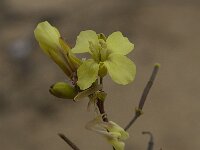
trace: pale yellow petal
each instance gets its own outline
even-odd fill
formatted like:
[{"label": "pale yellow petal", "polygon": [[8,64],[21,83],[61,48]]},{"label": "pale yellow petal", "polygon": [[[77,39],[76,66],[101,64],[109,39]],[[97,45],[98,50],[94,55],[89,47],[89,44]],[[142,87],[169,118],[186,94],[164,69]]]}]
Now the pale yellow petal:
[{"label": "pale yellow petal", "polygon": [[83,53],[88,52],[90,51],[89,47],[89,45],[90,47],[89,42],[91,42],[95,45],[98,44],[98,37],[96,33],[97,32],[95,32],[91,30],[88,30],[80,32],[79,36],[77,38],[76,44],[74,48],[72,50],[73,53]]},{"label": "pale yellow petal", "polygon": [[129,53],[133,50],[134,46],[135,45],[131,43],[128,39],[129,38],[124,37],[121,32],[117,31],[118,32],[115,32],[108,36],[107,40],[106,41],[107,46],[109,50],[110,50],[114,53],[116,53],[120,54],[125,55]]}]

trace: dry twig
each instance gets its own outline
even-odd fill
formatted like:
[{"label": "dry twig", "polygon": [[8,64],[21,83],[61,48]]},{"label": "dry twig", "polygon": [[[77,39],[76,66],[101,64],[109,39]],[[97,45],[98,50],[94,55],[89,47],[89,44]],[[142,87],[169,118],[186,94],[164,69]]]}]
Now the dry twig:
[{"label": "dry twig", "polygon": [[130,121],[124,129],[125,129],[126,132],[133,124],[137,119],[138,117],[142,115],[142,110],[144,106],[146,99],[151,88],[154,82],[156,76],[158,72],[160,66],[159,64],[155,64],[153,71],[149,80],[146,86],[143,91],[141,98],[139,102],[138,108],[135,110],[135,114],[131,121]]},{"label": "dry twig", "polygon": [[61,138],[74,150],[80,150],[76,145],[63,134],[61,133],[58,134],[60,138]]}]

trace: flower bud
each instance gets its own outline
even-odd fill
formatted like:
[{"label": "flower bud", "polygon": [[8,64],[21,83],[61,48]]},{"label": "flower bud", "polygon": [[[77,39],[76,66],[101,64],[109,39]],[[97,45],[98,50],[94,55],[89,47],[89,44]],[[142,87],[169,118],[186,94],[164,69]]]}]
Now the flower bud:
[{"label": "flower bud", "polygon": [[61,52],[62,47],[61,46],[59,41],[60,37],[60,33],[59,32],[56,28],[52,26],[46,21],[44,22],[39,23],[34,31],[35,37],[37,41],[38,41],[41,48],[59,67],[63,70],[68,77],[70,77],[72,72],[69,67],[70,66],[67,66],[64,59],[63,60],[63,55]]},{"label": "flower bud", "polygon": [[107,75],[107,70],[106,66],[102,63],[100,63],[98,74],[100,77],[103,77]]},{"label": "flower bud", "polygon": [[59,41],[60,35],[59,31],[54,27],[50,25],[47,21],[45,21],[40,23],[39,23],[34,31],[35,37],[38,42],[39,42],[40,46],[43,50],[43,51],[49,55],[49,51],[57,51],[60,47]]},{"label": "flower bud", "polygon": [[43,51],[62,69],[67,76],[71,79],[73,78],[73,73],[77,71],[77,69],[80,65],[82,63],[80,59],[78,59],[75,55],[71,53],[71,49],[66,42],[62,39],[60,34],[58,30],[54,27],[50,25],[46,20],[45,22],[43,22],[39,23],[34,31],[35,37]]},{"label": "flower bud", "polygon": [[73,99],[77,94],[77,93],[76,89],[65,82],[60,82],[56,83],[50,87],[49,92],[53,95],[59,98],[69,99]]},{"label": "flower bud", "polygon": [[62,52],[66,62],[69,66],[74,73],[82,63],[82,61],[74,55],[71,51],[71,49],[67,43],[61,38],[59,38],[59,42],[62,48],[61,51]]}]

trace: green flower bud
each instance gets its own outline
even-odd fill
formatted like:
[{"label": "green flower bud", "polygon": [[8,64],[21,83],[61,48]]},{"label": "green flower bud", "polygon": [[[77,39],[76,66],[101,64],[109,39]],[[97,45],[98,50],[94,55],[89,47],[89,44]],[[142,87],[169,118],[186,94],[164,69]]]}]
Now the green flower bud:
[{"label": "green flower bud", "polygon": [[50,87],[49,92],[53,95],[59,98],[69,99],[73,99],[77,94],[77,93],[76,89],[65,82],[60,82],[56,83]]},{"label": "green flower bud", "polygon": [[100,63],[98,74],[100,77],[103,77],[107,75],[107,69],[105,65],[103,64],[105,63]]},{"label": "green flower bud", "polygon": [[57,28],[56,28],[52,26],[46,21],[39,23],[34,31],[35,37],[36,39],[39,43],[44,52],[48,55],[49,53],[49,51],[53,51],[57,52],[61,47],[59,43],[60,34]]},{"label": "green flower bud", "polygon": [[66,62],[73,72],[75,72],[82,63],[82,61],[74,55],[71,51],[71,49],[67,43],[61,38],[59,38],[59,42],[62,48],[61,51],[64,57],[65,61]]}]

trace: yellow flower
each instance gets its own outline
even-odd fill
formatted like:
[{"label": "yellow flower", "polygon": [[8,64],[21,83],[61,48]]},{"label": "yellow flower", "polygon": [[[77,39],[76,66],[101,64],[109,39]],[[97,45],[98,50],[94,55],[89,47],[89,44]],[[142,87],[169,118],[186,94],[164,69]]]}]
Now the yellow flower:
[{"label": "yellow flower", "polygon": [[88,31],[82,31],[77,38],[76,44],[74,48],[72,50],[73,53],[83,53],[87,52],[91,54],[92,58],[85,61],[83,63],[77,70],[78,80],[77,85],[83,90],[88,88],[95,82],[99,75],[100,77],[104,76],[108,72],[113,81],[119,84],[125,85],[129,83],[134,80],[136,72],[136,68],[134,63],[129,59],[125,56],[133,50],[134,46],[128,39],[129,38],[124,37],[121,32],[118,31],[113,33],[106,38],[103,34],[99,34],[99,35],[95,32],[91,30],[86,30]]}]

